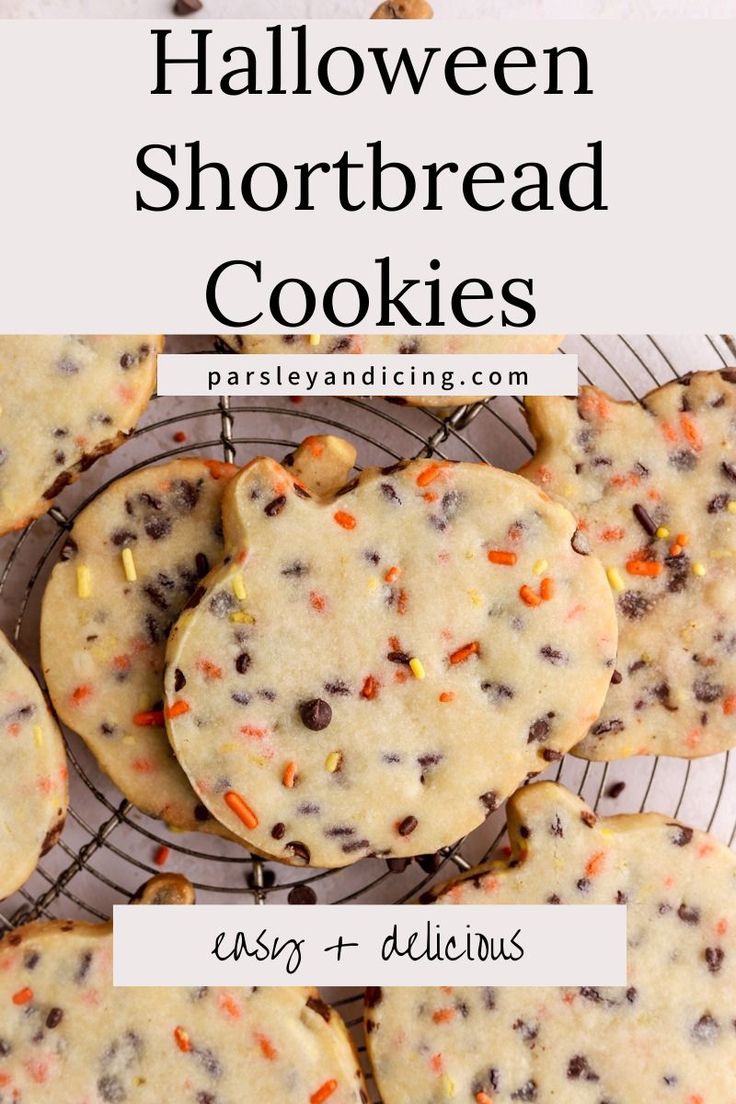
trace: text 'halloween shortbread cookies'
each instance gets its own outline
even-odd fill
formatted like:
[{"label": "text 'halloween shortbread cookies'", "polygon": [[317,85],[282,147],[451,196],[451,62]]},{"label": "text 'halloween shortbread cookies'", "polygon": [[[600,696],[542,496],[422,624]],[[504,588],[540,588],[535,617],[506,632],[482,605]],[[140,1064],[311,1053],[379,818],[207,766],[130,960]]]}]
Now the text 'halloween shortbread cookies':
[{"label": "text 'halloween shortbread cookies'", "polygon": [[[78,517],[44,593],[41,629],[44,674],[59,717],[83,738],[104,770],[129,801],[148,814],[162,818],[171,828],[226,833],[196,796],[175,759],[165,731],[163,711],[163,668],[168,631],[205,575],[222,559],[222,495],[227,482],[238,470],[234,465],[198,458],[183,458],[139,470],[112,483]],[[316,491],[344,482],[355,460],[355,451],[347,442],[332,436],[308,437],[289,458],[295,473]]]},{"label": "text 'halloween shortbread cookies'", "polygon": [[57,840],[63,827],[67,806],[67,765],[62,737],[50,713],[43,695],[33,676],[4,636],[0,632],[0,900],[19,888],[31,874],[40,858]]},{"label": "text 'halloween shortbread cookies'", "polygon": [[651,392],[640,404],[615,401],[595,388],[584,388],[577,400],[554,397],[527,399],[527,413],[539,449],[522,472],[572,509],[592,548],[606,567],[619,618],[619,649],[616,671],[602,714],[576,752],[591,759],[612,759],[638,754],[664,754],[693,757],[716,753],[736,745],[736,375],[727,372],[699,373]]},{"label": "text 'halloween shortbread cookies'", "polygon": [[171,743],[198,796],[214,815],[255,849],[297,865],[341,866],[370,854],[402,856],[434,851],[476,827],[528,774],[539,772],[574,744],[596,716],[611,674],[616,642],[614,602],[599,562],[578,552],[573,517],[526,481],[484,465],[418,461],[368,471],[330,500],[314,501],[284,468],[266,458],[250,463],[228,486],[223,502],[227,561],[176,625],[167,648],[166,713]]},{"label": "text 'halloween shortbread cookies'", "polygon": [[0,940],[0,1100],[20,1104],[159,1104],[167,1099],[178,1104],[271,1104],[291,1100],[300,1104],[366,1104],[367,1096],[356,1056],[342,1020],[311,988],[134,988],[112,987],[112,926],[56,921],[29,925]]},{"label": "text 'halloween shortbread cookies'", "polygon": [[59,491],[97,458],[120,445],[136,423],[155,389],[156,351],[162,347],[162,340],[154,335],[124,336],[64,336],[0,336],[0,533],[21,527],[49,509]]},{"label": "text 'halloween shortbread cookies'", "polygon": [[568,988],[392,988],[368,991],[366,1016],[369,1052],[384,1104],[411,1104],[452,1100],[478,1104],[604,1104],[731,1104],[736,1070],[736,856],[712,838],[655,814],[621,816],[599,821],[585,804],[558,785],[543,783],[523,789],[508,802],[513,861],[491,864],[438,891],[441,904],[625,904],[628,909],[628,985],[626,989]]}]

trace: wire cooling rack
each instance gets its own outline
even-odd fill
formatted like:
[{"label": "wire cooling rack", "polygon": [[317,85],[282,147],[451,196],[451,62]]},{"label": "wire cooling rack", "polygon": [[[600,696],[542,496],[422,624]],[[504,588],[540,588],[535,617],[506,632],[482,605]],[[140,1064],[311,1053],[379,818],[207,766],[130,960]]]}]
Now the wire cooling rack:
[{"label": "wire cooling rack", "polygon": [[[59,556],[66,534],[80,511],[119,476],[182,454],[212,456],[241,464],[261,452],[281,458],[310,433],[341,433],[356,445],[360,465],[387,464],[404,457],[423,456],[491,462],[513,470],[532,453],[532,447],[519,400],[503,399],[461,407],[448,416],[376,400],[335,399],[219,401],[156,398],[129,443],[102,460],[61,496],[60,504],[16,538],[5,538],[6,561],[0,577],[0,609],[3,625],[26,660],[40,673],[38,650],[40,600],[49,574]],[[153,858],[162,846],[171,850],[166,869],[183,871],[195,885],[200,902],[401,902],[414,898],[438,877],[447,877],[482,861],[504,844],[505,817],[502,809],[466,839],[418,862],[389,864],[370,858],[339,871],[304,870],[264,861],[212,835],[174,834],[127,803],[98,769],[79,737],[65,729],[70,766],[70,809],[63,837],[19,893],[0,905],[0,932],[31,919],[58,916],[106,920],[114,903],[128,900],[141,883],[160,869]],[[733,847],[736,843],[736,756],[724,754],[697,761],[644,758],[609,764],[589,764],[568,756],[546,773],[580,794],[601,813],[657,810],[713,832]],[[736,345],[729,335],[678,338],[612,336],[569,338],[562,348],[579,354],[581,380],[598,384],[617,397],[637,399],[656,386],[693,370],[718,369],[736,364]],[[358,1002],[344,991],[333,994],[355,1033],[361,1051]],[[169,349],[191,348],[191,340],[170,340]]]}]

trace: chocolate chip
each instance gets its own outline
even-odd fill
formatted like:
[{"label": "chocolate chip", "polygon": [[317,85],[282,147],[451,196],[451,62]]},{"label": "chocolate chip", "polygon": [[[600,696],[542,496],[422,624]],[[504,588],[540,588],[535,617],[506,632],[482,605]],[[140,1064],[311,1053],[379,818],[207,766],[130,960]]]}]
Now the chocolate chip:
[{"label": "chocolate chip", "polygon": [[614,670],[611,679],[611,685],[618,685],[622,682],[623,676],[618,670]]},{"label": "chocolate chip", "polygon": [[157,541],[168,535],[171,531],[171,521],[165,517],[150,517],[144,523],[144,529],[149,538]]},{"label": "chocolate chip", "polygon": [[414,832],[418,825],[418,819],[411,815],[403,819],[398,826],[398,833],[403,837],[409,836]]},{"label": "chocolate chip", "polygon": [[127,1095],[123,1084],[117,1076],[102,1076],[97,1083],[97,1091],[104,1104],[124,1104],[127,1098]]},{"label": "chocolate chip", "polygon": [[693,682],[693,692],[696,700],[705,703],[712,703],[720,699],[723,695],[723,686],[711,683],[704,679]]},{"label": "chocolate chip", "polygon": [[302,722],[305,726],[312,731],[320,731],[325,729],[330,723],[332,719],[332,710],[330,705],[322,699],[312,699],[302,703],[299,707],[299,711]]},{"label": "chocolate chip", "polygon": [[281,576],[299,578],[309,573],[309,566],[300,561],[295,561],[288,565],[281,570]]},{"label": "chocolate chip", "polygon": [[540,648],[540,655],[547,661],[556,666],[565,666],[569,661],[568,655],[559,650],[554,648],[550,645],[545,645]]},{"label": "chocolate chip", "polygon": [[0,1037],[0,1057],[6,1057],[10,1054],[12,1049],[10,1043],[4,1039]]},{"label": "chocolate chip", "polygon": [[718,1023],[710,1013],[705,1013],[693,1026],[691,1033],[694,1039],[701,1043],[710,1044],[714,1043],[720,1034],[720,1027]]},{"label": "chocolate chip", "polygon": [[393,651],[387,654],[388,661],[396,664],[405,665],[409,665],[411,657],[407,653],[400,651]]},{"label": "chocolate chip", "polygon": [[721,471],[731,482],[736,482],[736,466],[726,461],[722,461],[721,466]]},{"label": "chocolate chip", "polygon": [[725,958],[725,951],[719,947],[707,947],[704,953],[704,957],[710,973],[715,974],[719,972]]},{"label": "chocolate chip", "polygon": [[49,1011],[46,1020],[46,1027],[50,1030],[54,1029],[61,1023],[64,1014],[62,1009],[55,1007]]},{"label": "chocolate chip", "polygon": [[612,718],[598,722],[590,730],[592,736],[599,736],[612,733],[617,733],[623,731],[625,727],[623,720],[616,718]]},{"label": "chocolate chip", "polygon": [[383,996],[381,987],[366,987],[364,998],[366,1007],[369,1009],[373,1008],[380,1004]]},{"label": "chocolate chip", "polygon": [[391,873],[398,874],[403,874],[410,864],[411,860],[406,857],[401,857],[399,858],[391,858],[387,859],[386,864],[388,869]]},{"label": "chocolate chip", "polygon": [[272,517],[276,516],[281,513],[287,502],[286,496],[280,495],[267,504],[263,511],[267,516]]},{"label": "chocolate chip", "polygon": [[609,785],[606,792],[606,796],[611,799],[614,800],[621,796],[626,787],[626,783],[623,781],[618,781]]},{"label": "chocolate chip", "polygon": [[582,1056],[575,1056],[569,1061],[567,1072],[567,1079],[576,1080],[580,1079],[591,1082],[596,1082],[600,1080],[599,1076],[593,1071],[587,1059]]},{"label": "chocolate chip", "polygon": [[318,997],[310,996],[305,1004],[308,1008],[318,1014],[326,1023],[330,1023],[332,1011],[329,1005]]},{"label": "chocolate chip", "polygon": [[670,840],[675,846],[682,847],[689,845],[692,841],[694,832],[691,828],[676,824],[669,824],[668,827],[676,830],[670,836]]},{"label": "chocolate chip", "polygon": [[175,0],[173,7],[174,14],[178,16],[188,16],[202,9],[203,5],[203,0]]},{"label": "chocolate chip", "polygon": [[211,820],[211,815],[208,810],[201,802],[194,805],[194,814],[195,820],[202,823]]},{"label": "chocolate chip", "polygon": [[294,905],[313,905],[317,903],[317,896],[314,890],[310,886],[302,885],[298,885],[291,888],[287,899],[289,904]]},{"label": "chocolate chip", "polygon": [[682,922],[690,926],[694,926],[699,924],[701,916],[700,910],[695,907],[690,907],[683,902],[678,909],[677,915]]},{"label": "chocolate chip", "polygon": [[415,857],[415,861],[426,874],[433,874],[437,872],[442,864],[443,856],[441,852],[435,852],[435,853],[419,855]]},{"label": "chocolate chip", "polygon": [[619,608],[625,617],[633,621],[642,619],[652,608],[652,602],[642,593],[634,591],[628,591],[621,595],[618,602]]},{"label": "chocolate chip", "polygon": [[527,743],[540,742],[544,741],[550,735],[550,725],[546,718],[542,717],[534,721],[529,728],[528,734]]},{"label": "chocolate chip", "polygon": [[199,579],[202,578],[208,574],[210,566],[207,556],[203,552],[198,552],[195,557],[195,563],[196,573]]},{"label": "chocolate chip", "polygon": [[692,451],[687,449],[683,449],[669,455],[668,460],[669,464],[680,471],[690,471],[694,469],[697,464],[697,455]]},{"label": "chocolate chip", "polygon": [[235,665],[236,671],[240,674],[245,674],[251,665],[251,659],[250,654],[244,651],[238,655],[235,661]]},{"label": "chocolate chip", "polygon": [[300,841],[290,841],[285,846],[285,850],[289,852],[293,858],[299,860],[298,865],[308,865],[311,858],[311,853],[308,847]]},{"label": "chocolate chip", "polygon": [[497,810],[500,803],[498,794],[494,791],[489,791],[479,796],[480,801],[487,811],[487,815],[489,815]]},{"label": "chocolate chip", "polygon": [[516,1101],[524,1102],[524,1104],[530,1104],[537,1101],[537,1083],[533,1080],[528,1080],[518,1089],[511,1093],[511,1100]]},{"label": "chocolate chip", "polygon": [[586,556],[591,554],[591,550],[589,541],[586,535],[578,528],[574,533],[571,539],[571,545],[573,549],[577,554]]},{"label": "chocolate chip", "polygon": [[279,822],[274,824],[271,830],[271,834],[272,838],[278,840],[282,839],[285,834],[286,830],[285,824]]},{"label": "chocolate chip", "polygon": [[380,488],[383,495],[387,500],[397,505],[402,505],[401,499],[392,484],[388,483],[381,483]]}]

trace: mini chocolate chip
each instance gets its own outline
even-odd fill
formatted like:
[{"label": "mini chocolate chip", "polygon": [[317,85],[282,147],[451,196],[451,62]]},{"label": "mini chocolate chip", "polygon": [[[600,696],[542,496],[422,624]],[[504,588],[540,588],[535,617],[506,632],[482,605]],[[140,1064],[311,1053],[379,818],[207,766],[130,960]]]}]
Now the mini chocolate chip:
[{"label": "mini chocolate chip", "polygon": [[330,723],[332,719],[332,710],[329,704],[322,699],[311,699],[301,704],[299,708],[300,717],[304,725],[312,731],[320,731],[325,729]]},{"label": "mini chocolate chip", "polygon": [[580,1079],[591,1082],[595,1082],[599,1081],[599,1077],[592,1069],[587,1059],[582,1056],[575,1056],[569,1061],[567,1072],[567,1079],[576,1080]]},{"label": "mini chocolate chip", "polygon": [[285,850],[289,852],[294,858],[299,860],[298,865],[308,865],[311,858],[311,853],[308,847],[300,841],[290,841],[285,846]]},{"label": "mini chocolate chip", "polygon": [[173,7],[174,14],[178,16],[188,16],[202,9],[203,5],[203,0],[175,0]]},{"label": "mini chocolate chip", "polygon": [[280,495],[267,504],[263,511],[267,516],[272,517],[277,516],[282,511],[286,504],[287,500],[285,495]]},{"label": "mini chocolate chip", "polygon": [[409,836],[414,832],[418,825],[418,819],[411,815],[403,819],[398,826],[399,835],[403,837]]},{"label": "mini chocolate chip", "polygon": [[194,817],[199,822],[205,822],[211,819],[211,815],[206,807],[200,803],[194,805]]},{"label": "mini chocolate chip", "polygon": [[443,858],[441,851],[435,853],[419,855],[415,857],[415,861],[425,873],[430,874],[436,873],[442,864]]},{"label": "mini chocolate chip", "polygon": [[611,679],[611,685],[619,685],[622,681],[623,676],[621,674],[618,670],[614,670]]},{"label": "mini chocolate chip", "polygon": [[725,956],[725,951],[719,947],[707,947],[704,953],[704,957],[710,973],[715,974],[719,972],[723,963]]},{"label": "mini chocolate chip", "polygon": [[50,1030],[54,1029],[61,1023],[64,1014],[62,1009],[55,1007],[49,1011],[46,1020],[46,1027]]},{"label": "mini chocolate chip", "polygon": [[690,907],[683,902],[678,909],[677,915],[682,922],[690,926],[694,926],[699,924],[701,916],[700,910],[695,907]]},{"label": "mini chocolate chip", "polygon": [[271,830],[271,834],[272,838],[278,840],[282,839],[285,834],[286,830],[285,824],[279,822],[274,824]]},{"label": "mini chocolate chip", "polygon": [[591,552],[589,540],[585,534],[578,528],[574,533],[571,539],[571,545],[574,551],[580,555],[589,556]]},{"label": "mini chocolate chip", "polygon": [[186,684],[186,678],[180,668],[176,668],[174,676],[174,688],[176,692],[182,690]]},{"label": "mini chocolate chip", "polygon": [[405,665],[409,665],[411,657],[407,653],[400,651],[393,651],[387,654],[388,661],[396,664]]},{"label": "mini chocolate chip", "polygon": [[657,526],[644,506],[637,503],[633,505],[632,510],[635,517],[646,533],[650,536],[654,536],[657,531]]},{"label": "mini chocolate chip", "polygon": [[721,466],[721,471],[731,482],[736,482],[736,466],[726,461],[722,461]]},{"label": "mini chocolate chip", "polygon": [[609,785],[606,792],[606,796],[611,799],[614,800],[621,796],[626,787],[626,783],[623,781],[618,781]]},{"label": "mini chocolate chip", "polygon": [[236,657],[235,664],[236,671],[240,674],[245,674],[248,670],[251,664],[251,658],[248,652],[242,652]]},{"label": "mini chocolate chip", "polygon": [[710,1044],[714,1042],[718,1037],[720,1033],[720,1028],[718,1023],[710,1013],[705,1013],[694,1025],[691,1032],[693,1037],[699,1042]]},{"label": "mini chocolate chip", "polygon": [[489,791],[480,795],[479,799],[487,811],[487,814],[490,814],[497,810],[499,806],[499,795],[494,791]]},{"label": "mini chocolate chip", "polygon": [[531,724],[528,732],[527,743],[540,742],[546,739],[550,733],[550,726],[546,718],[539,718]]},{"label": "mini chocolate chip", "polygon": [[387,500],[398,505],[401,505],[401,499],[392,484],[388,483],[381,483],[380,488],[383,495]]},{"label": "mini chocolate chip", "polygon": [[310,886],[302,885],[295,885],[290,891],[287,899],[289,904],[294,905],[313,905],[317,903],[317,896],[314,890]]},{"label": "mini chocolate chip", "polygon": [[693,829],[677,824],[669,824],[668,827],[676,830],[670,836],[670,840],[675,846],[682,847],[687,846],[693,840]]}]

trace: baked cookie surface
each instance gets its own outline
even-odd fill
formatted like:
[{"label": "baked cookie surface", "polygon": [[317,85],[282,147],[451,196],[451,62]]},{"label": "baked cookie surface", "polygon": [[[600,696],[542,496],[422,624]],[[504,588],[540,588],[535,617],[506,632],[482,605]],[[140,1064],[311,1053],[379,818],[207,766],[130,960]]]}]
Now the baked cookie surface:
[{"label": "baked cookie surface", "polygon": [[[221,335],[221,340],[233,352],[249,354],[299,354],[360,353],[376,355],[404,354],[418,357],[417,370],[421,370],[421,354],[484,354],[549,353],[557,351],[563,335],[465,335],[459,336],[425,335],[418,336],[350,335],[311,336],[303,334],[269,335],[229,335]],[[426,395],[407,397],[400,400],[411,405],[430,408],[449,408],[483,400],[478,396],[462,396],[451,394],[432,396]],[[400,16],[382,15],[373,18],[421,18],[421,16]]]},{"label": "baked cookie surface", "polygon": [[368,1049],[384,1104],[438,1103],[447,1100],[487,1103],[644,1104],[725,1104],[733,1098],[736,1061],[736,856],[709,836],[652,813],[598,820],[583,802],[555,783],[539,783],[520,790],[509,802],[509,828],[516,866],[501,861],[480,869],[437,892],[441,904],[628,904],[628,987],[624,989],[394,988],[368,991],[366,1005]]},{"label": "baked cookie surface", "polygon": [[576,552],[575,524],[569,513],[519,477],[482,465],[417,460],[366,472],[331,499],[315,501],[273,460],[259,459],[246,466],[225,490],[224,515],[227,564],[212,576],[172,631],[167,652],[166,713],[171,745],[201,800],[224,825],[258,851],[290,863],[337,867],[371,854],[404,856],[435,851],[473,829],[531,772],[538,772],[572,746],[596,716],[611,674],[617,634],[609,586],[596,559]]},{"label": "baked cookie surface", "polygon": [[19,1104],[87,1104],[159,1104],[167,1099],[180,1104],[270,1104],[281,1100],[303,1104],[365,1104],[367,1097],[354,1050],[340,1016],[320,999],[318,991],[306,988],[113,988],[111,926],[57,921],[30,925],[8,934],[0,943],[0,1100]]},{"label": "baked cookie surface", "polygon": [[0,534],[24,526],[50,508],[60,489],[77,478],[95,459],[120,445],[142,414],[155,388],[156,354],[162,346],[162,339],[154,335],[120,336],[64,336],[0,336]]},{"label": "baked cookie surface", "polygon": [[696,373],[684,381],[674,381],[648,394],[641,404],[615,401],[596,388],[583,388],[578,399],[529,398],[525,405],[538,452],[521,472],[570,508],[594,551],[607,569],[619,619],[619,650],[615,675],[601,715],[575,753],[589,759],[608,760],[639,754],[664,754],[690,758],[718,753],[736,744],[736,373]]},{"label": "baked cookie surface", "polygon": [[4,636],[0,633],[0,898],[7,897],[21,886],[32,873],[40,857],[52,847],[62,830],[67,808],[67,765],[62,737],[49,711],[41,690],[32,674]]},{"label": "baked cookie surface", "polygon": [[[175,758],[166,734],[163,712],[163,672],[168,631],[205,575],[222,560],[223,548],[221,511],[224,487],[239,468],[215,460],[182,458],[139,470],[112,483],[78,516],[61,557],[46,587],[42,611],[41,636],[44,676],[59,717],[83,738],[103,770],[128,800],[146,813],[181,831],[201,830],[228,835],[195,794]],[[309,437],[291,456],[294,474],[318,490],[344,481],[355,460],[354,448],[337,437]]]}]

